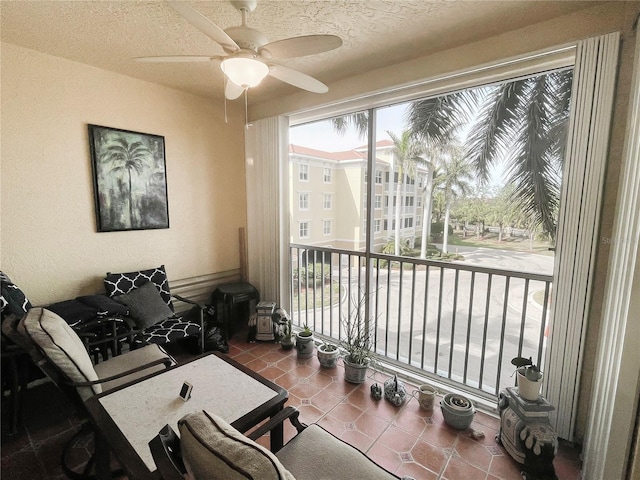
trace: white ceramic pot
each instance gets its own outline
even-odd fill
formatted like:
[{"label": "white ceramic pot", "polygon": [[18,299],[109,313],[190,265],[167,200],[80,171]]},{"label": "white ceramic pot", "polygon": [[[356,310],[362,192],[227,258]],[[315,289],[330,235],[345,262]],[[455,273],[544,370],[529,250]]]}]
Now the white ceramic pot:
[{"label": "white ceramic pot", "polygon": [[304,336],[299,333],[296,333],[296,346],[298,357],[304,359],[311,358],[313,354],[315,345],[313,335],[309,336]]},{"label": "white ceramic pot", "polygon": [[333,368],[336,366],[339,353],[338,347],[333,350],[327,350],[325,344],[318,346],[317,352],[317,356],[320,363],[322,367],[327,368]]},{"label": "white ceramic pot", "polygon": [[530,380],[518,370],[517,375],[517,381],[518,393],[523,399],[535,402],[539,400],[542,381],[542,376],[535,382]]},{"label": "white ceramic pot", "polygon": [[345,380],[350,383],[359,384],[363,383],[366,379],[366,375],[368,367],[368,364],[364,365],[350,362],[348,356],[343,359],[345,372]]}]

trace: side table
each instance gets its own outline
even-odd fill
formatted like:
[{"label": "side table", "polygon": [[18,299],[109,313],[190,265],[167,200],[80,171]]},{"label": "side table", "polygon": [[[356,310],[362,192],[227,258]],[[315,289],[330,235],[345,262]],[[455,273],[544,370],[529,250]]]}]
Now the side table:
[{"label": "side table", "polygon": [[498,407],[500,415],[500,430],[495,440],[501,444],[514,459],[523,466],[522,475],[525,480],[552,479],[557,479],[553,463],[558,445],[557,436],[555,431],[549,422],[549,412],[555,409],[544,397],[540,396],[539,400],[534,402],[523,399],[514,387],[508,387],[500,392],[499,396]]},{"label": "side table", "polygon": [[[212,301],[220,315],[217,320],[222,326],[222,332],[225,340],[229,340],[232,330],[233,315],[236,306],[241,303],[254,301],[256,306],[260,300],[259,293],[254,286],[247,282],[233,282],[219,285],[212,294]],[[223,308],[218,308],[218,303],[222,303]]]}]

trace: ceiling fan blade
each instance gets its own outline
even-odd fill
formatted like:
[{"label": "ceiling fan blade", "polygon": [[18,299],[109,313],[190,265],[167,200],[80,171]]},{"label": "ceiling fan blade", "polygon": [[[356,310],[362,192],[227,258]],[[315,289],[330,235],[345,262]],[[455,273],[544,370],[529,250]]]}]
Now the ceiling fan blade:
[{"label": "ceiling fan blade", "polygon": [[279,65],[269,65],[269,75],[284,82],[314,93],[325,93],[328,91],[328,87],[323,83],[312,77],[301,72]]},{"label": "ceiling fan blade", "polygon": [[224,57],[214,56],[207,56],[185,55],[176,55],[172,56],[159,56],[139,57],[132,59],[140,62],[158,63],[177,62],[204,62],[213,60],[218,59]]},{"label": "ceiling fan blade", "polygon": [[233,52],[240,50],[240,48],[233,39],[226,34],[223,30],[206,17],[185,3],[171,0],[167,0],[167,3],[179,14],[198,29],[223,47],[226,51]]},{"label": "ceiling fan blade", "polygon": [[260,52],[268,51],[274,58],[290,58],[311,55],[321,53],[335,49],[342,45],[342,41],[340,37],[333,35],[308,35],[289,38],[272,42],[265,45],[260,49]]},{"label": "ceiling fan blade", "polygon": [[227,79],[225,89],[225,97],[229,100],[234,100],[241,96],[244,91],[244,89]]}]

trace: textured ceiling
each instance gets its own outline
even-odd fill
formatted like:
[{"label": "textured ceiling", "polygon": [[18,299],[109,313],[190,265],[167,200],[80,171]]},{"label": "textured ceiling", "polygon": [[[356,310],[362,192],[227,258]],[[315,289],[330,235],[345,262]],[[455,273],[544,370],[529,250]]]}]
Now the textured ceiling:
[{"label": "textured ceiling", "polygon": [[[313,76],[326,83],[367,71],[466,43],[595,5],[592,1],[522,1],[386,0],[259,0],[257,8],[249,15],[248,25],[261,31],[272,41],[292,36],[314,34],[334,34],[343,38],[343,46],[333,51],[313,56],[286,60],[283,64]],[[191,25],[162,1],[16,1],[0,0],[1,37],[3,41],[199,95],[218,98],[222,96],[222,74],[215,65],[204,63],[141,63],[133,61],[133,57],[161,55],[215,55],[223,53],[221,47]],[[187,2],[223,29],[240,24],[241,14],[226,0]],[[269,79],[251,93],[254,100],[261,101],[298,90],[273,79]]]}]

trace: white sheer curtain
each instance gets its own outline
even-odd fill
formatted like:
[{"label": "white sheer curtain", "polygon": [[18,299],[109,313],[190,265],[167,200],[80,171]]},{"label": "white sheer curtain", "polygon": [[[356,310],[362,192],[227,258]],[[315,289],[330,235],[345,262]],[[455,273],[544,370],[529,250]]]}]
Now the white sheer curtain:
[{"label": "white sheer curtain", "polygon": [[551,342],[547,349],[545,364],[545,381],[546,397],[556,408],[552,416],[558,436],[573,441],[579,388],[579,381],[595,263],[605,167],[607,159],[610,127],[618,59],[619,32],[612,34],[586,39],[577,44],[573,84],[571,114],[558,225],[554,282]]},{"label": "white sheer curtain", "polygon": [[248,281],[258,288],[262,300],[275,301],[281,306],[286,298],[287,260],[286,245],[282,245],[281,239],[287,239],[288,223],[284,203],[288,197],[286,176],[288,161],[288,118],[280,116],[256,121],[247,128],[245,140],[247,207],[247,223]]}]

